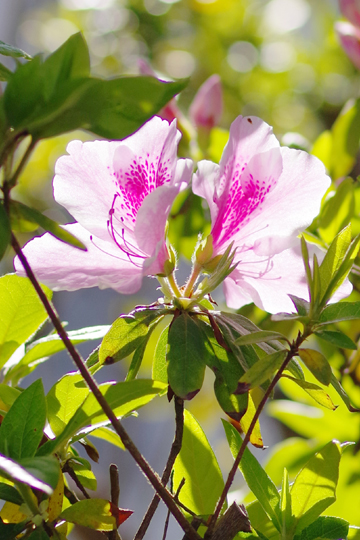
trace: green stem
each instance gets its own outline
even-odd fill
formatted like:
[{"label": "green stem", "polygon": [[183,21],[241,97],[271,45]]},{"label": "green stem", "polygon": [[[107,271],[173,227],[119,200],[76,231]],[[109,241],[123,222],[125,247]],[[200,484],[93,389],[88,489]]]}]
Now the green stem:
[{"label": "green stem", "polygon": [[7,184],[8,183],[10,187],[14,187],[16,185],[17,181],[25,166],[37,142],[32,139],[29,145],[24,153],[18,166],[11,178],[7,180]]},{"label": "green stem", "polygon": [[201,272],[202,268],[202,266],[197,263],[195,263],[193,267],[192,272],[186,285],[185,291],[184,292],[182,296],[191,298],[191,294],[194,286]]},{"label": "green stem", "polygon": [[31,489],[28,485],[18,482],[20,483],[16,483],[16,486],[26,504],[31,512],[33,516],[40,515],[40,512],[38,507],[35,501],[34,502],[33,494]]},{"label": "green stem", "polygon": [[178,286],[176,282],[174,272],[172,272],[167,278],[172,290],[176,297],[181,297],[181,294]]}]

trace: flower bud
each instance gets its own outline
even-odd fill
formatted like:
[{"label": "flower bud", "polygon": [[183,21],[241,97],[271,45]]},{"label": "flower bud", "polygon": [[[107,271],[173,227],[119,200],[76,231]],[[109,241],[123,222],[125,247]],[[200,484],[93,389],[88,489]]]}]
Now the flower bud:
[{"label": "flower bud", "polygon": [[218,124],[221,118],[223,105],[221,81],[219,75],[213,75],[205,81],[198,91],[194,98],[189,110],[190,118],[195,126],[205,128],[209,130]]},{"label": "flower bud", "polygon": [[335,29],[337,33],[340,40],[341,44],[347,55],[357,69],[360,69],[360,29],[350,23],[344,22],[339,22],[335,24]]},{"label": "flower bud", "polygon": [[353,24],[360,27],[360,0],[339,0],[339,5],[342,15],[345,17]]},{"label": "flower bud", "polygon": [[203,267],[210,261],[213,255],[213,238],[211,234],[208,237],[200,241],[196,249],[195,254],[195,259],[198,264]]}]

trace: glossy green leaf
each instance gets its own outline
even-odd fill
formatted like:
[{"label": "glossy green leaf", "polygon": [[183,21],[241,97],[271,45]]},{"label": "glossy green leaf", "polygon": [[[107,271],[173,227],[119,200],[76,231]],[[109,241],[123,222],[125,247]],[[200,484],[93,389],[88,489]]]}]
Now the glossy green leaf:
[{"label": "glossy green leaf", "polygon": [[282,482],[282,486],[280,494],[280,501],[279,503],[281,515],[281,530],[283,539],[290,538],[294,538],[291,532],[293,527],[292,506],[288,472],[285,467],[284,470]]},{"label": "glossy green leaf", "polygon": [[328,198],[318,220],[318,226],[320,235],[326,244],[330,244],[334,238],[345,226],[349,224],[354,215],[355,209],[355,185],[352,178],[347,178],[340,183],[332,197]]},{"label": "glossy green leaf", "polygon": [[60,515],[60,519],[64,519],[66,521],[89,528],[97,530],[106,531],[117,530],[116,518],[112,514],[111,502],[103,499],[86,499],[77,502],[64,510]]},{"label": "glossy green leaf", "polygon": [[347,336],[347,335],[340,331],[321,330],[314,331],[315,335],[322,339],[331,343],[337,347],[349,349],[353,350],[357,350],[357,346],[352,339]]},{"label": "glossy green leaf", "polygon": [[0,411],[2,411],[2,413],[7,413],[10,408],[13,404],[21,392],[16,388],[11,387],[6,384],[2,383],[0,383]]},{"label": "glossy green leaf", "polygon": [[280,367],[283,363],[287,355],[287,351],[284,350],[273,353],[262,358],[255,364],[241,377],[240,382],[245,383],[251,388],[259,386],[271,377]]},{"label": "glossy green leaf", "polygon": [[69,37],[67,41],[63,44],[46,59],[43,65],[44,81],[45,90],[44,88],[45,99],[49,99],[52,94],[56,91],[57,87],[69,80],[80,78],[85,78],[90,76],[90,60],[88,47],[81,33],[76,33]]},{"label": "glossy green leaf", "polygon": [[343,261],[351,242],[351,225],[341,230],[333,240],[320,266],[320,273],[321,289],[323,293],[326,291],[332,279]]},{"label": "glossy green leaf", "polygon": [[235,343],[238,345],[249,345],[257,343],[270,342],[274,340],[284,340],[288,341],[284,335],[277,332],[269,331],[260,331],[252,333],[246,334],[236,339]]},{"label": "glossy green leaf", "polygon": [[96,492],[97,486],[97,481],[96,477],[93,472],[83,465],[79,463],[73,462],[71,466],[80,482],[85,488]]},{"label": "glossy green leaf", "polygon": [[41,379],[38,379],[20,394],[6,415],[2,423],[0,431],[0,453],[17,460],[34,456],[42,438],[46,420],[46,407],[44,391]]},{"label": "glossy green leaf", "polygon": [[[281,526],[280,497],[277,489],[257,460],[253,455],[247,447],[240,462],[239,467],[243,475],[248,486],[255,496],[268,516],[273,522],[278,531],[281,531]],[[242,438],[236,429],[228,422],[222,421],[231,452],[235,459],[240,449],[242,442]]]},{"label": "glossy green leaf", "polygon": [[303,469],[298,474],[291,488],[292,508],[293,515],[297,523],[295,533],[300,533],[304,528],[309,526],[324,510],[334,502],[336,498],[335,493],[338,480],[341,452],[340,443],[337,441],[332,441],[310,459]]},{"label": "glossy green leaf", "polygon": [[[16,383],[19,379],[29,374],[38,365],[40,360],[44,360],[53,355],[66,348],[61,338],[56,334],[52,334],[43,338],[33,341],[30,345],[26,347],[26,353],[20,361],[7,369],[4,379],[5,382],[11,381]],[[102,339],[111,326],[107,325],[98,325],[100,326],[89,327],[67,332],[69,338],[73,344],[82,343],[88,341]]]},{"label": "glossy green leaf", "polygon": [[327,386],[330,384],[332,373],[331,368],[328,362],[324,356],[320,352],[313,349],[308,349],[302,348],[298,350],[298,354],[307,367],[315,377],[318,381]]},{"label": "glossy green leaf", "polygon": [[325,307],[320,316],[319,321],[321,325],[348,320],[360,319],[360,302],[341,302],[337,303],[331,304]]},{"label": "glossy green leaf", "polygon": [[291,299],[296,309],[296,310],[300,316],[305,317],[308,315],[310,307],[310,303],[305,300],[298,297],[290,294],[289,296]]},{"label": "glossy green leaf", "polygon": [[56,436],[61,434],[70,420],[89,394],[91,392],[86,384],[85,384],[81,375],[76,373],[70,373],[61,378],[58,382],[53,385],[47,396],[48,420],[52,430]]},{"label": "glossy green leaf", "polygon": [[147,345],[150,337],[158,321],[156,323],[149,327],[149,330],[145,338],[140,345],[135,351],[125,380],[128,381],[132,380],[136,378],[142,363]]},{"label": "glossy green leaf", "polygon": [[2,200],[0,200],[0,260],[2,259],[10,243],[11,239],[11,233],[10,222],[7,214]]},{"label": "glossy green leaf", "polygon": [[162,332],[160,336],[156,345],[153,362],[152,369],[152,379],[162,382],[166,384],[168,383],[167,367],[166,360],[167,348],[169,327],[168,325]]},{"label": "glossy green leaf", "polygon": [[[261,540],[280,540],[280,534],[275,527],[273,522],[271,521],[261,505],[258,500],[257,500],[246,507],[252,527],[256,533],[257,537]],[[236,538],[242,538],[241,532]]]},{"label": "glossy green leaf", "polygon": [[86,251],[86,248],[81,241],[77,239],[74,235],[70,233],[54,221],[36,210],[16,201],[11,201],[11,218],[15,223],[16,228],[16,215],[18,220],[19,219],[23,218],[29,222],[35,223],[58,239],[72,246]]},{"label": "glossy green leaf", "polygon": [[[10,274],[0,278],[0,368],[7,361],[14,351],[32,335],[47,318],[47,314],[30,281],[26,278]],[[43,286],[43,289],[49,299],[52,295],[50,290]]]},{"label": "glossy green leaf", "polygon": [[331,176],[335,180],[344,176],[350,173],[354,165],[357,153],[359,149],[360,129],[360,99],[346,103],[343,109],[332,127],[332,136],[333,140],[332,151],[332,159]]},{"label": "glossy green leaf", "polygon": [[222,376],[218,374],[215,379],[214,385],[214,389],[217,400],[220,406],[227,415],[231,418],[239,422],[246,412],[248,407],[248,392],[240,394],[235,393],[231,393]]},{"label": "glossy green leaf", "polygon": [[7,457],[0,455],[0,474],[15,483],[24,483],[35,489],[37,489],[49,495],[51,495],[57,484],[60,470],[58,461],[55,457],[50,456],[27,458],[17,462]]},{"label": "glossy green leaf", "polygon": [[[138,408],[145,405],[155,397],[166,389],[166,385],[156,381],[141,379],[130,381],[115,384],[109,383],[100,385],[100,389],[106,400],[118,418],[123,417]],[[79,433],[85,428],[91,426],[97,426],[102,423],[109,421],[93,394],[89,394],[83,403],[67,423],[64,429],[57,438],[50,441],[41,447],[38,452],[38,455],[46,455],[54,451],[67,443],[75,434]]]},{"label": "glossy green leaf", "polygon": [[123,449],[121,450],[126,450],[118,434],[115,433],[111,427],[101,427],[96,429],[89,432],[89,435],[96,438],[104,440],[117,447]]},{"label": "glossy green leaf", "polygon": [[185,483],[180,492],[179,499],[185,506],[194,512],[199,515],[207,515],[212,513],[223,489],[224,483],[220,469],[214,453],[201,427],[189,411],[184,410],[184,429],[182,445],[180,452],[174,464],[174,475],[173,479],[174,491],[178,489],[180,483],[185,477]]},{"label": "glossy green leaf", "polygon": [[333,403],[330,397],[322,388],[315,384],[299,379],[286,375],[282,375],[295,383],[303,389],[307,393],[318,403],[328,409],[332,410],[336,410],[337,406]]},{"label": "glossy green leaf", "polygon": [[14,58],[20,58],[20,57],[24,58],[28,60],[31,60],[31,56],[24,51],[18,48],[8,44],[2,41],[0,41],[0,54],[6,56],[8,56]]},{"label": "glossy green leaf", "polygon": [[2,540],[14,540],[19,534],[23,532],[26,527],[27,527],[29,520],[25,520],[22,522],[16,524],[10,523],[3,523],[1,519],[0,520],[0,536]]},{"label": "glossy green leaf", "polygon": [[343,259],[343,260],[330,282],[327,289],[322,296],[322,305],[325,305],[331,298],[335,292],[345,280],[351,270],[359,250],[360,244],[360,235],[357,235],[353,240],[350,245]]},{"label": "glossy green leaf", "polygon": [[350,412],[360,412],[360,409],[353,407],[350,401],[349,397],[333,373],[331,379],[331,384],[335,390],[341,398]]},{"label": "glossy green leaf", "polygon": [[315,141],[311,153],[320,159],[324,164],[327,170],[330,171],[331,167],[332,159],[332,134],[330,130],[324,130]]},{"label": "glossy green leaf", "polygon": [[10,485],[4,483],[0,483],[0,498],[1,500],[10,502],[17,505],[21,505],[24,502],[22,497],[17,489]]},{"label": "glossy green leaf", "polygon": [[197,324],[192,319],[187,312],[182,312],[178,317],[174,319],[169,329],[168,340],[167,364],[169,384],[174,393],[178,396],[184,399],[191,399],[201,388],[203,382],[206,364],[205,361],[206,350],[202,336]]},{"label": "glossy green leaf", "polygon": [[343,519],[338,517],[326,516],[320,516],[300,533],[300,535],[295,536],[295,540],[313,540],[317,539],[336,540],[344,538],[347,538],[349,530],[349,523]]},{"label": "glossy green leaf", "polygon": [[107,363],[113,363],[122,360],[137,349],[146,339],[150,325],[158,321],[161,316],[161,310],[144,309],[140,311],[135,311],[131,314],[119,317],[113,324],[108,332],[105,336],[101,344],[99,352],[99,360],[100,364]]},{"label": "glossy green leaf", "polygon": [[21,127],[27,119],[33,115],[34,111],[38,110],[44,102],[42,87],[42,70],[41,59],[38,55],[30,62],[18,65],[16,71],[14,72],[7,85],[4,94],[4,106],[7,119],[10,125],[14,128]]}]

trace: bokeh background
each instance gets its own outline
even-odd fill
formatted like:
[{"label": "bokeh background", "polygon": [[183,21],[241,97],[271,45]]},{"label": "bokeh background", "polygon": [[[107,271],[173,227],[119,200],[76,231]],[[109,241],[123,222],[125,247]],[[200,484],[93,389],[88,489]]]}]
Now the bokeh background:
[{"label": "bokeh background", "polygon": [[[0,0],[0,39],[23,49],[31,54],[52,52],[73,33],[83,31],[90,49],[93,75],[109,78],[123,74],[139,74],[139,60],[146,60],[161,78],[170,79],[190,77],[189,85],[179,98],[178,105],[185,114],[200,85],[213,73],[219,74],[223,83],[224,111],[216,138],[224,137],[233,119],[239,114],[251,114],[259,116],[272,125],[278,138],[286,144],[295,143],[309,150],[320,133],[331,126],[347,99],[360,96],[360,76],[342,51],[333,29],[334,23],[340,16],[336,0],[47,0]],[[118,315],[129,311],[137,304],[149,303],[157,299],[156,280],[147,279],[141,292],[135,297],[121,296],[112,291],[86,290],[70,293],[55,293],[54,300],[57,310],[70,329],[101,324],[111,324]],[[53,202],[51,181],[56,158],[65,153],[66,143],[73,138],[90,139],[90,134],[79,132],[40,142],[16,190],[16,197],[64,224],[69,218],[65,211]],[[151,498],[152,490],[127,454],[106,444],[97,443],[101,461],[93,467],[98,480],[98,496],[109,497],[108,465],[112,461],[119,465],[121,490],[120,505],[134,510],[134,515],[120,529],[123,540],[132,538]],[[139,417],[126,419],[125,424],[151,464],[161,472],[173,435],[172,405],[162,398],[139,412]],[[227,471],[232,460],[223,436],[220,420],[221,412],[214,399],[209,378],[200,396],[188,405],[202,424],[214,447],[222,469]],[[42,375],[46,392],[61,375],[74,368],[66,354],[57,354],[24,381],[25,386]],[[269,417],[262,424],[264,442],[271,447],[284,436],[284,428]],[[118,364],[100,371],[99,380],[123,379],[127,367]],[[161,507],[148,533],[148,538],[161,538],[166,511]],[[85,532],[78,528],[70,534],[71,540],[104,538],[101,534]],[[151,351],[150,346],[142,373],[145,377],[150,374]],[[168,539],[180,537],[176,524],[171,523]],[[180,264],[184,280],[190,265],[184,256]],[[2,264],[2,272],[12,271],[12,261],[10,256]],[[79,347],[85,357],[95,346],[86,344]],[[257,454],[262,461],[267,458],[268,450]],[[253,314],[258,321],[265,316],[256,310]],[[244,488],[239,477],[234,489]],[[189,234],[190,247],[195,242],[196,236]],[[152,348],[158,336],[158,332],[152,338]],[[216,298],[222,305],[221,291]]]}]

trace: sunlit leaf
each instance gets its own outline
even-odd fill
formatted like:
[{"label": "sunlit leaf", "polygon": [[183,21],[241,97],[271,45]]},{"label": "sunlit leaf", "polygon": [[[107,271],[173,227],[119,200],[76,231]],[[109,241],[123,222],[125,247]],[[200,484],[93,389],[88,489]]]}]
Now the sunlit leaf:
[{"label": "sunlit leaf", "polygon": [[324,356],[320,352],[313,349],[308,349],[302,348],[298,350],[298,354],[307,367],[315,377],[318,381],[327,386],[330,384],[332,373],[331,368],[328,362]]},{"label": "sunlit leaf", "polygon": [[123,512],[125,520],[132,514],[132,511],[118,509],[108,501],[103,499],[86,499],[77,502],[66,509],[61,513],[60,518],[72,523],[92,529],[103,531],[107,531],[116,530],[118,526],[117,521],[117,517],[118,510]]},{"label": "sunlit leaf", "polygon": [[349,523],[343,519],[338,517],[326,516],[319,516],[316,520],[303,530],[300,534],[295,536],[295,540],[313,540],[318,539],[337,540],[343,538],[347,538],[349,530]]},{"label": "sunlit leaf", "polygon": [[182,446],[179,454],[175,461],[173,482],[175,491],[177,490],[182,479],[185,478],[185,483],[180,492],[179,499],[185,506],[194,512],[199,515],[206,515],[212,513],[224,486],[222,475],[214,453],[201,427],[193,416],[186,409],[184,412],[184,429]]},{"label": "sunlit leaf", "polygon": [[0,200],[0,260],[2,259],[6,251],[6,250],[10,243],[11,237],[11,233],[10,222],[7,214],[2,200]]},{"label": "sunlit leaf", "polygon": [[35,489],[42,491],[48,495],[52,494],[58,482],[59,474],[59,464],[56,458],[52,456],[37,457],[24,459],[18,462],[4,456],[0,455],[0,474],[16,483],[24,483]]},{"label": "sunlit leaf", "polygon": [[332,128],[332,137],[333,141],[332,150],[332,159],[331,176],[335,180],[350,173],[354,165],[356,156],[359,149],[360,131],[360,100],[347,102],[339,115]]},{"label": "sunlit leaf", "polygon": [[31,56],[22,50],[18,48],[8,44],[2,41],[0,41],[0,54],[6,56],[12,57],[13,58],[17,58],[21,57],[27,59],[27,60],[31,60]]},{"label": "sunlit leaf", "polygon": [[284,350],[273,353],[262,358],[255,364],[241,377],[240,382],[245,383],[251,388],[259,386],[272,376],[280,367],[283,363],[287,355],[287,351]]},{"label": "sunlit leaf", "polygon": [[324,340],[329,342],[338,347],[343,348],[354,350],[357,350],[357,346],[352,339],[342,332],[338,331],[333,331],[320,329],[314,332],[318,337]]},{"label": "sunlit leaf", "polygon": [[360,302],[343,302],[331,304],[325,307],[320,316],[319,322],[321,325],[348,320],[360,319]]},{"label": "sunlit leaf", "polygon": [[299,379],[286,375],[282,375],[295,383],[303,389],[307,393],[318,403],[323,406],[331,410],[335,410],[337,407],[332,401],[330,397],[322,388],[315,384]]},{"label": "sunlit leaf", "polygon": [[283,340],[287,341],[287,339],[284,335],[277,332],[271,331],[260,331],[258,332],[250,333],[242,336],[236,339],[235,343],[238,345],[249,345],[257,343],[270,342],[274,340]]}]

